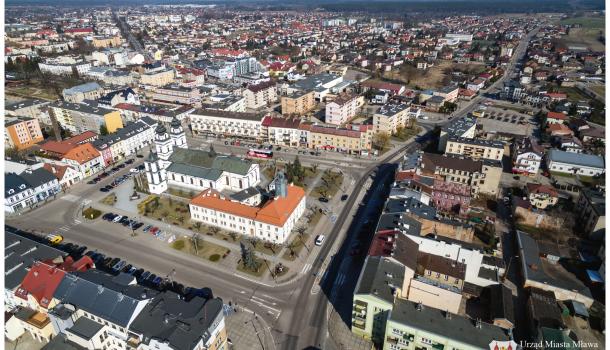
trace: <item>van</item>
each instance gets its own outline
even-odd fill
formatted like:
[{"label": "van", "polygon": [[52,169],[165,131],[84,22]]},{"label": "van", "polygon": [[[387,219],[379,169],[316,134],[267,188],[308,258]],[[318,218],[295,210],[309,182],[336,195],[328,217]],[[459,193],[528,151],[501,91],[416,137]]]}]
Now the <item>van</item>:
[{"label": "van", "polygon": [[315,245],[320,246],[321,246],[324,241],[325,237],[324,235],[318,235],[315,240]]}]

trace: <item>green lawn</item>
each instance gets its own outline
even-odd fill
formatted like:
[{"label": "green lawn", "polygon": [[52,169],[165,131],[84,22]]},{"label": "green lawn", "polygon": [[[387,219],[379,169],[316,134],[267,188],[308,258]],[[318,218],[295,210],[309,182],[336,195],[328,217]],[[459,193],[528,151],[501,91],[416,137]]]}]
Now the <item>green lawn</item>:
[{"label": "green lawn", "polygon": [[86,219],[88,219],[92,220],[97,218],[101,215],[101,211],[93,208],[92,207],[88,207],[90,208],[85,209],[82,214]]},{"label": "green lawn", "polygon": [[207,260],[213,261],[213,259],[209,259],[214,255],[218,255],[222,259],[231,252],[230,250],[222,246],[200,239],[197,241],[197,245],[195,247],[194,241],[188,237],[184,237],[176,240],[171,243],[171,247],[175,249],[189,254],[194,255]]},{"label": "green lawn", "polygon": [[574,18],[568,18],[560,21],[560,24],[564,25],[581,24],[583,28],[594,29],[605,29],[605,18],[601,17],[576,17]]},{"label": "green lawn", "polygon": [[268,261],[260,258],[256,258],[256,259],[259,263],[259,267],[257,271],[254,271],[250,269],[245,267],[241,261],[237,264],[237,270],[241,272],[243,272],[256,277],[260,277],[269,269],[267,263],[268,265]]},{"label": "green lawn", "polygon": [[421,133],[421,127],[417,127],[413,128],[403,128],[399,130],[396,134],[392,135],[392,139],[399,141],[404,142],[419,134],[420,131]]},{"label": "green lawn", "polygon": [[559,92],[566,93],[569,101],[578,101],[587,100],[591,99],[589,97],[585,95],[576,88],[572,87],[560,87],[558,88]]},{"label": "green lawn", "polygon": [[103,204],[108,205],[113,207],[116,202],[116,195],[113,193],[112,193],[107,196],[103,198],[100,202]]},{"label": "green lawn", "polygon": [[282,258],[289,261],[294,261],[300,255],[301,251],[305,248],[305,244],[308,242],[310,235],[308,234],[303,234],[303,236],[295,235],[294,239],[287,245],[288,249],[286,249],[284,254],[283,254]]},{"label": "green lawn", "polygon": [[343,174],[329,170],[326,170],[320,180],[320,184],[311,192],[311,196],[316,197],[323,197],[332,198],[338,191],[343,183]]}]

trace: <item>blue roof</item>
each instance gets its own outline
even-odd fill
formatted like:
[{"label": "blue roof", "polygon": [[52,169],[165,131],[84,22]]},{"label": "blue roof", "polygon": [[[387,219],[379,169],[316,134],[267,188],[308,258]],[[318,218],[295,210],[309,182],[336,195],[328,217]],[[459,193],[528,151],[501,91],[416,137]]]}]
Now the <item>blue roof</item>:
[{"label": "blue roof", "polygon": [[83,93],[96,90],[101,89],[101,87],[98,83],[94,82],[90,82],[90,83],[81,84],[68,89],[64,89],[63,93],[66,95],[71,95],[79,93]]},{"label": "blue roof", "polygon": [[599,156],[587,154],[579,153],[567,152],[554,149],[549,151],[548,156],[549,160],[556,162],[571,164],[576,165],[592,167],[597,168],[603,168],[605,167],[603,158]]}]

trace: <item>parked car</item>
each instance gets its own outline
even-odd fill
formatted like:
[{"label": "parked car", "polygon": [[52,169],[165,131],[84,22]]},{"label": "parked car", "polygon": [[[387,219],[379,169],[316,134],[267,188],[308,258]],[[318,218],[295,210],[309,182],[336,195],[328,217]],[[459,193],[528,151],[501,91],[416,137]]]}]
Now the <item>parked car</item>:
[{"label": "parked car", "polygon": [[144,271],[140,276],[140,280],[142,281],[146,281],[151,274],[149,271]]},{"label": "parked car", "polygon": [[128,159],[125,163],[129,165],[130,164],[134,163],[135,160],[133,159]]},{"label": "parked car", "polygon": [[342,195],[340,199],[342,200],[340,201],[344,201],[348,199],[349,195],[345,194],[343,195]]},{"label": "parked car", "polygon": [[324,241],[325,237],[324,235],[318,235],[315,240],[315,245],[320,246],[321,246]]},{"label": "parked car", "polygon": [[46,236],[47,241],[52,244],[57,244],[61,243],[62,240],[63,242],[63,236],[62,236],[58,234],[50,234]]},{"label": "parked car", "polygon": [[106,192],[104,193],[111,191],[105,187],[102,188],[100,188],[99,191],[104,192]]},{"label": "parked car", "polygon": [[130,173],[139,173],[140,171],[140,170],[136,168],[132,168],[131,170],[130,168]]},{"label": "parked car", "polygon": [[124,217],[120,215],[117,215],[112,221],[116,223],[123,219]]},{"label": "parked car", "polygon": [[112,270],[116,272],[120,271],[127,263],[125,261],[121,260],[113,266]]},{"label": "parked car", "polygon": [[143,226],[144,224],[140,222],[139,222],[134,225],[132,227],[133,230],[136,230]]},{"label": "parked car", "polygon": [[324,197],[320,197],[319,200],[319,201],[324,203],[328,203],[329,201],[328,199]]},{"label": "parked car", "polygon": [[143,230],[143,232],[147,232],[154,226],[150,225],[147,225]]},{"label": "parked car", "polygon": [[143,158],[144,156],[140,154],[137,154],[136,157],[139,158]]},{"label": "parked car", "polygon": [[87,247],[85,246],[83,246],[79,248],[74,251],[73,250],[73,255],[78,256],[82,255],[87,249]]}]

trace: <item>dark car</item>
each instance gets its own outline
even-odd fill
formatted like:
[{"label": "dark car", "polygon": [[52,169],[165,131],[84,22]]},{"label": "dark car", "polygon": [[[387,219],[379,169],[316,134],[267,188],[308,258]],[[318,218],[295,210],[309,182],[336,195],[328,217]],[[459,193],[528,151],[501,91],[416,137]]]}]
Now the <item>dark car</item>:
[{"label": "dark car", "polygon": [[140,277],[140,281],[146,281],[151,274],[149,271],[144,271],[144,272],[140,274],[139,279]]},{"label": "dark car", "polygon": [[107,221],[111,221],[117,216],[113,213],[107,213],[102,216],[102,219]]},{"label": "dark car", "polygon": [[100,188],[99,191],[104,192],[109,192],[110,190],[105,187],[104,188]]},{"label": "dark car", "polygon": [[328,203],[329,201],[328,199],[324,197],[320,197],[319,200],[319,201],[324,203]]},{"label": "dark car", "polygon": [[124,223],[129,221],[130,220],[129,217],[125,216],[120,219],[122,220],[119,220],[119,223],[124,224]]},{"label": "dark car", "polygon": [[143,274],[144,270],[145,269],[140,268],[136,270],[135,270],[132,275],[138,279]]},{"label": "dark car", "polygon": [[153,285],[158,286],[160,285],[163,279],[161,277],[157,276],[152,282]]},{"label": "dark car", "polygon": [[111,268],[117,264],[120,260],[119,258],[115,258],[111,259],[107,264],[105,264],[106,267]]},{"label": "dark car", "polygon": [[344,201],[348,199],[349,195],[345,194],[343,195],[342,195],[340,199],[342,200],[340,201]]},{"label": "dark car", "polygon": [[144,156],[139,154],[135,156],[138,158],[143,158]]},{"label": "dark car", "polygon": [[137,223],[134,225],[132,227],[133,230],[137,230],[138,229],[144,225],[144,224],[140,222],[138,223]]},{"label": "dark car", "polygon": [[87,249],[87,247],[85,246],[83,246],[79,248],[74,251],[73,250],[73,255],[79,256],[83,254]]},{"label": "dark car", "polygon": [[131,159],[129,159],[124,163],[128,164],[132,164],[135,160]]},{"label": "dark car", "polygon": [[144,165],[140,165],[136,168],[139,170],[144,170],[145,168],[145,166]]},{"label": "dark car", "polygon": [[91,180],[86,183],[92,185],[97,183],[97,181],[93,180]]}]

